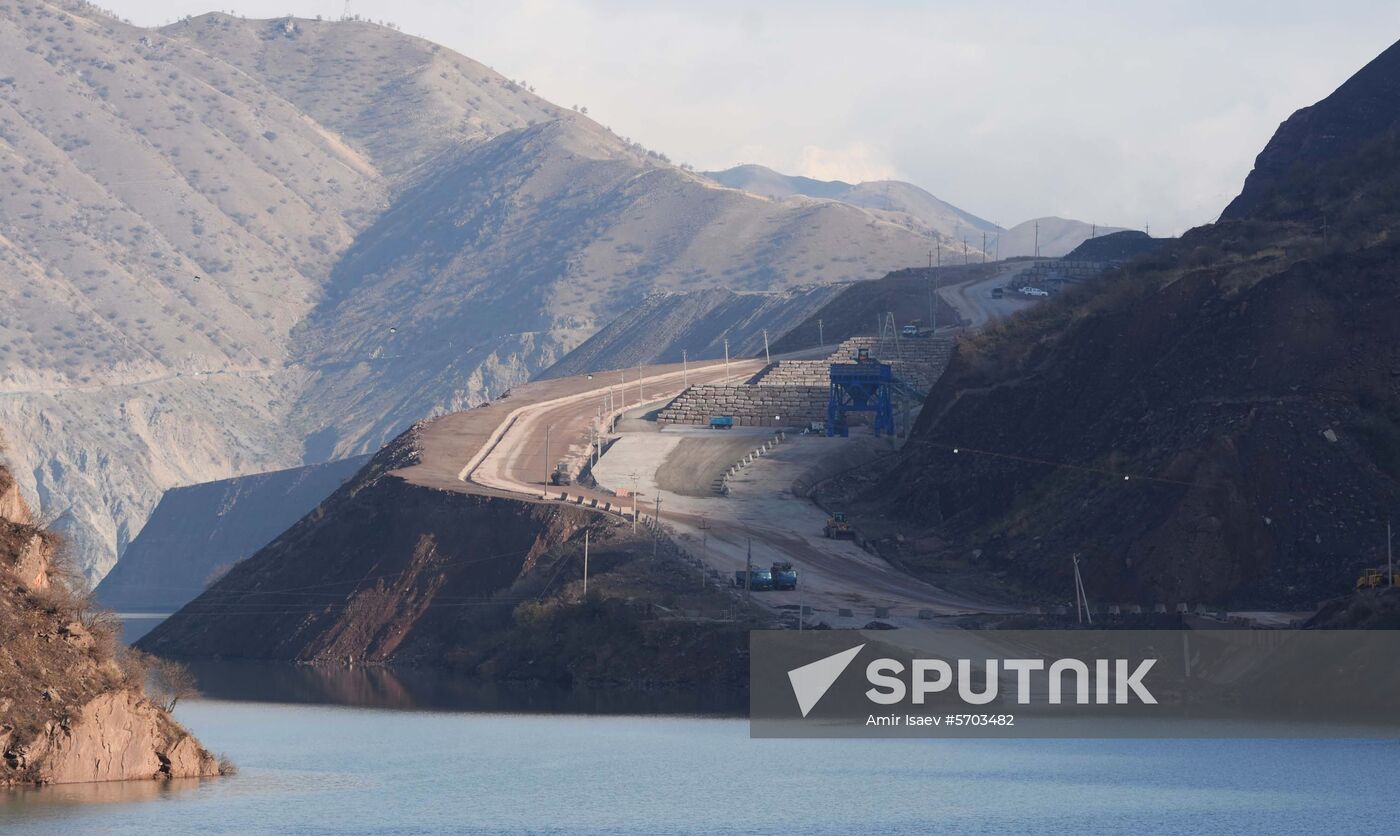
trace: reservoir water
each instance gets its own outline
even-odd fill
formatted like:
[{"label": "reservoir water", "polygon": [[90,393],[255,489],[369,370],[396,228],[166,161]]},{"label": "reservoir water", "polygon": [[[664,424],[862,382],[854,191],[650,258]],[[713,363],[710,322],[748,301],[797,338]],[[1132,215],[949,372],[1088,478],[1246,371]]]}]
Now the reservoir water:
[{"label": "reservoir water", "polygon": [[1386,741],[1274,740],[1074,740],[1070,741],[752,740],[731,699],[697,697],[659,703],[608,696],[490,688],[443,676],[351,670],[325,672],[291,666],[220,663],[196,668],[206,697],[181,703],[176,714],[213,751],[229,755],[241,768],[237,776],[217,780],[73,785],[0,792],[0,833],[434,833],[439,832],[756,833],[1259,833],[1394,832],[1395,815],[1384,802],[1388,777],[1400,770],[1400,743]]}]

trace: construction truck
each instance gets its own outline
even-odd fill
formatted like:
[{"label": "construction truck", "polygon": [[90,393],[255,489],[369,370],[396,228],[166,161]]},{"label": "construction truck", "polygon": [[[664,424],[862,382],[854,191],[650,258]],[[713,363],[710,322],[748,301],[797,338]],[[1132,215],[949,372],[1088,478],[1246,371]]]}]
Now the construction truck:
[{"label": "construction truck", "polygon": [[765,591],[774,589],[774,582],[771,570],[758,567],[755,567],[748,571],[736,569],[734,585],[739,588],[745,588],[755,591]]},{"label": "construction truck", "polygon": [[797,589],[798,573],[791,563],[786,561],[773,563],[770,570],[772,588],[776,590],[792,590]]},{"label": "construction truck", "polygon": [[733,416],[721,415],[723,416],[713,416],[710,418],[709,425],[711,429],[720,430],[731,430],[734,426],[734,420]]},{"label": "construction truck", "polygon": [[824,527],[824,535],[828,538],[834,539],[847,538],[854,538],[854,532],[844,512],[839,511],[833,513],[828,519]]},{"label": "construction truck", "polygon": [[559,462],[550,477],[550,483],[555,486],[566,486],[572,484],[572,478],[566,462]]},{"label": "construction truck", "polygon": [[1369,568],[1364,570],[1357,579],[1355,585],[1355,590],[1374,589],[1389,586],[1396,586],[1400,577],[1400,573],[1391,576],[1388,584],[1385,572],[1378,568]]}]

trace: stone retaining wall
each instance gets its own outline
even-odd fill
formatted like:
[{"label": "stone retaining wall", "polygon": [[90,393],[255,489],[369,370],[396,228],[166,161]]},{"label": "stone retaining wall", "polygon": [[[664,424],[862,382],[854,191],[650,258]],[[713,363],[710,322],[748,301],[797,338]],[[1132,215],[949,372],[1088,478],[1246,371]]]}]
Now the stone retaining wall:
[{"label": "stone retaining wall", "polygon": [[825,420],[828,386],[795,386],[697,385],[690,387],[657,414],[658,424],[662,426],[677,424],[707,424],[712,416],[732,415],[737,426],[790,426]]}]

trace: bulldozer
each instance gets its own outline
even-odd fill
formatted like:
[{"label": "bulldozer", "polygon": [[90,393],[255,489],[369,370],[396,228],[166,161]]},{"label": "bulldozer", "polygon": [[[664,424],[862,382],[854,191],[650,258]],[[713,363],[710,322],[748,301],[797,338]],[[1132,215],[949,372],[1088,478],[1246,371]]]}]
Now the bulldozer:
[{"label": "bulldozer", "polygon": [[566,462],[559,462],[550,477],[550,483],[555,486],[566,486],[572,484],[572,478]]},{"label": "bulldozer", "polygon": [[836,511],[828,518],[824,528],[824,535],[828,538],[834,539],[847,538],[854,538],[854,532],[844,511]]},{"label": "bulldozer", "polygon": [[1362,571],[1356,580],[1355,587],[1357,591],[1398,585],[1396,580],[1400,580],[1400,573],[1392,575],[1387,583],[1386,572],[1378,568],[1369,568]]}]

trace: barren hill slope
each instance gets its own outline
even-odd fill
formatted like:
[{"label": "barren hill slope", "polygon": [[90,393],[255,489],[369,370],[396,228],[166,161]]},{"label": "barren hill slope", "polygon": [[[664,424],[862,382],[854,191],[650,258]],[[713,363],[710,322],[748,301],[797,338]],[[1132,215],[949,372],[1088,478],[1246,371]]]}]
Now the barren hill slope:
[{"label": "barren hill slope", "polygon": [[21,485],[55,512],[96,579],[137,532],[164,489],[372,450],[423,415],[469,405],[530,376],[654,290],[717,288],[766,290],[876,275],[923,257],[919,235],[858,208],[837,204],[795,206],[717,187],[478,64],[430,43],[366,23],[240,19],[212,13],[154,31],[127,26],[82,3],[4,0],[0,13],[0,304],[13,314],[0,323],[0,403]]}]

